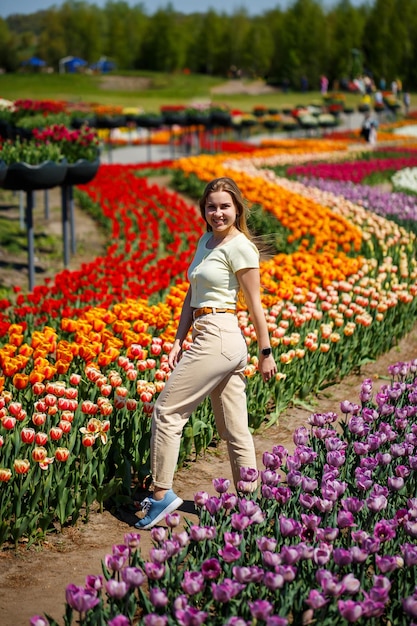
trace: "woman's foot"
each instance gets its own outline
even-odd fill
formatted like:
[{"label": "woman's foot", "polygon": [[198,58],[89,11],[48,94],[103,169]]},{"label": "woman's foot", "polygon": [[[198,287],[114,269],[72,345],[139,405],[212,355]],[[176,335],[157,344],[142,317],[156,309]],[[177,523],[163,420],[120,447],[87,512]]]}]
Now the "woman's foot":
[{"label": "woman's foot", "polygon": [[[167,490],[163,498],[159,499],[152,497],[145,498],[142,502],[142,517],[135,525],[136,528],[145,530],[150,529],[164,519],[166,515],[171,513],[180,507],[183,502],[172,490]],[[158,493],[155,494],[158,498]]]}]

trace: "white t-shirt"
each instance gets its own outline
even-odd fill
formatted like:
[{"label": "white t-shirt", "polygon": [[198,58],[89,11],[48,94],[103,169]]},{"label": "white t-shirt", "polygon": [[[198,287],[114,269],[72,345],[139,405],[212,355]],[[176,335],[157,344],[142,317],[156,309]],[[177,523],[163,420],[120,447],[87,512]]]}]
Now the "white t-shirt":
[{"label": "white t-shirt", "polygon": [[220,246],[213,249],[206,248],[207,241],[212,237],[212,232],[207,232],[200,238],[194,259],[188,269],[188,277],[191,287],[191,307],[198,308],[207,306],[221,308],[236,308],[237,295],[239,291],[239,283],[235,273],[242,269],[259,267],[259,252],[255,245],[242,233]]}]

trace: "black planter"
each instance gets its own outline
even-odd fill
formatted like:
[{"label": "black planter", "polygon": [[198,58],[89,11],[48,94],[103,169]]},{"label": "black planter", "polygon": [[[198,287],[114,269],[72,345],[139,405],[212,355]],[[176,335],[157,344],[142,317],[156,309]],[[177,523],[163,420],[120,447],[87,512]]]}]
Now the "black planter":
[{"label": "black planter", "polygon": [[7,168],[5,178],[2,184],[3,189],[18,190],[28,191],[46,189],[61,185],[65,178],[67,170],[67,162],[58,163],[51,161],[46,161],[38,165],[32,165],[22,162],[10,164]]},{"label": "black planter", "polygon": [[213,127],[231,127],[232,123],[232,117],[230,113],[223,111],[218,111],[214,110],[210,112],[210,122]]},{"label": "black planter", "polygon": [[162,116],[158,115],[148,114],[141,115],[137,115],[135,119],[135,124],[136,122],[137,127],[142,128],[154,129],[159,128],[163,125],[164,121]]},{"label": "black planter", "polygon": [[96,160],[92,161],[85,159],[80,159],[74,163],[67,164],[67,171],[64,180],[61,184],[66,185],[76,185],[85,184],[91,181],[95,176],[100,165],[98,157]]},{"label": "black planter", "polygon": [[1,186],[6,176],[7,170],[7,165],[4,163],[5,162],[0,160],[0,186]]},{"label": "black planter", "polygon": [[92,128],[96,126],[96,120],[95,116],[85,117],[74,117],[71,121],[71,127],[76,130],[80,129],[84,126],[89,126],[87,127]]},{"label": "black planter", "polygon": [[96,122],[96,127],[100,129],[113,129],[122,127],[126,126],[126,117],[122,115],[117,116],[103,116],[97,117]]},{"label": "black planter", "polygon": [[163,111],[162,114],[163,123],[166,125],[171,126],[177,125],[183,127],[187,126],[187,117],[185,113],[181,111]]}]

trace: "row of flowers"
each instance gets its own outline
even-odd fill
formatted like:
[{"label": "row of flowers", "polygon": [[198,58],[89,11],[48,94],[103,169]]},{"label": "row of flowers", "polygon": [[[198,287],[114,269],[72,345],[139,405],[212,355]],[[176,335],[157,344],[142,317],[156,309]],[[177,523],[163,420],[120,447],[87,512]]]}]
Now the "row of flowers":
[{"label": "row of flowers", "polygon": [[[261,623],[270,626],[286,626],[290,624],[393,624],[407,626],[417,624],[417,589],[414,573],[417,563],[417,430],[415,420],[417,409],[417,361],[392,365],[389,369],[391,381],[374,394],[372,380],[363,380],[358,402],[345,400],[340,405],[342,417],[333,412],[311,414],[307,425],[293,432],[294,451],[275,445],[263,454],[263,470],[248,468],[241,470],[240,497],[229,491],[230,481],[224,478],[213,479],[215,495],[200,491],[195,494],[194,501],[200,521],[179,531],[180,517],[177,512],[166,516],[166,526],[150,530],[153,544],[146,560],[140,552],[140,534],[127,533],[122,544],[113,546],[113,551],[103,558],[103,575],[87,575],[85,586],[72,584],[66,587],[65,624],[124,626],[209,625],[245,626]],[[31,619],[30,626],[58,626],[58,621],[38,615]],[[259,487],[251,494],[253,483],[259,480]]]},{"label": "row of flowers", "polygon": [[[184,276],[203,225],[194,207],[140,178],[139,167],[101,166],[97,178],[83,189],[90,201],[100,205],[105,221],[111,223],[111,244],[105,256],[75,272],[62,272],[51,284],[35,288],[31,294],[18,294],[16,303],[1,301],[1,415],[1,541],[46,529],[53,518],[63,522],[76,520],[82,507],[97,498],[101,503],[110,495],[129,496],[131,471],[144,477],[148,470],[149,438],[149,414],[156,394],[160,392],[170,372],[166,362],[186,288]],[[255,429],[264,421],[266,406],[274,405],[271,420],[297,395],[304,395],[349,372],[359,361],[379,355],[411,327],[417,304],[415,237],[403,228],[345,199],[277,176],[271,168],[286,148],[279,150],[261,150],[257,153],[193,157],[173,164],[184,185],[207,180],[217,175],[233,175],[250,201],[261,204],[269,220],[267,229],[287,248],[262,264],[263,299],[274,352],[281,369],[271,387],[263,386],[257,373],[257,344],[253,326],[244,309],[238,315],[250,352],[247,370],[251,426]],[[183,441],[181,460],[207,446],[213,438],[214,427],[207,403],[195,413]],[[308,160],[316,147],[321,156],[331,149],[331,142],[311,141],[303,157]],[[334,147],[340,153],[340,141]],[[21,497],[12,497],[16,489]],[[43,491],[49,495],[40,500]]]}]

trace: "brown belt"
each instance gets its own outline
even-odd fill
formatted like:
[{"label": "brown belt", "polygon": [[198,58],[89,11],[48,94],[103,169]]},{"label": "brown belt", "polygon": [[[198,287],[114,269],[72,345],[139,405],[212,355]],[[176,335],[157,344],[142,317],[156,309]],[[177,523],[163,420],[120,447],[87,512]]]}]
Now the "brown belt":
[{"label": "brown belt", "polygon": [[236,314],[236,311],[233,309],[222,308],[210,307],[201,307],[203,308],[194,309],[193,314],[193,318],[194,320],[201,316],[209,314],[225,313]]}]

